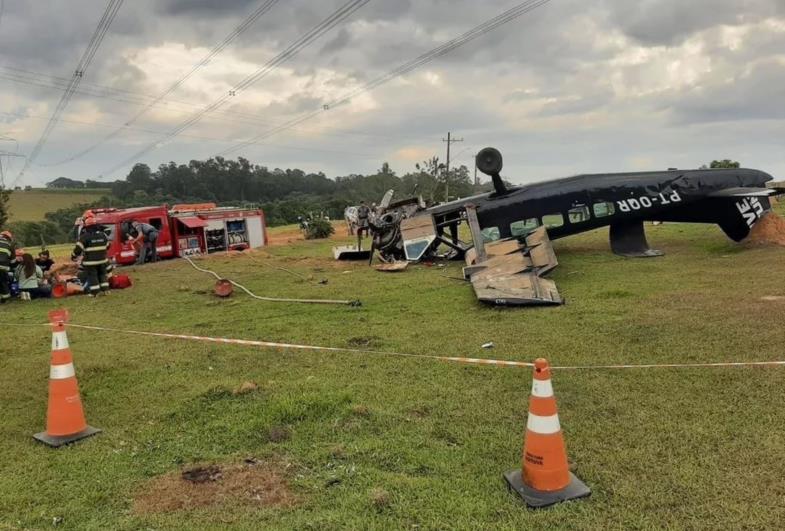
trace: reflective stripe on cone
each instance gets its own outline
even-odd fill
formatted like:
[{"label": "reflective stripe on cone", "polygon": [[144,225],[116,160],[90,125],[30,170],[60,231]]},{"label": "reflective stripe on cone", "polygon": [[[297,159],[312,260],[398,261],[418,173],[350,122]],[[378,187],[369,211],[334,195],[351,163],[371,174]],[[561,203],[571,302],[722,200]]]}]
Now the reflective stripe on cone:
[{"label": "reflective stripe on cone", "polygon": [[535,433],[548,435],[560,432],[561,431],[558,414],[547,416],[539,416],[529,412],[527,423],[527,430]]},{"label": "reflective stripe on cone", "polygon": [[69,348],[69,344],[66,332],[64,331],[57,331],[53,332],[52,339],[52,351],[64,350]]},{"label": "reflective stripe on cone", "polygon": [[59,380],[64,379],[71,378],[75,376],[75,371],[73,363],[67,363],[69,364],[57,365],[50,365],[50,379],[55,380]]}]

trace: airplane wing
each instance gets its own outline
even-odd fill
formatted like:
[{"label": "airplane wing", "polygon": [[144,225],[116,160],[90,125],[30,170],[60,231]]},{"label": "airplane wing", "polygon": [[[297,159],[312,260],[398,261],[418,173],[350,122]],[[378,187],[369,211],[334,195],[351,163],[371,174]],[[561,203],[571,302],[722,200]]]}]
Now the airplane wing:
[{"label": "airplane wing", "polygon": [[741,187],[729,188],[708,194],[709,197],[766,197],[780,193],[777,188],[763,188]]},{"label": "airplane wing", "polygon": [[467,265],[464,269],[464,277],[470,280],[479,301],[491,304],[506,306],[557,305],[564,303],[554,282],[542,277],[557,266],[558,262],[545,228],[540,227],[528,235],[523,243],[516,238],[502,240],[485,245],[486,260],[478,262],[474,249],[467,253],[466,260]]}]

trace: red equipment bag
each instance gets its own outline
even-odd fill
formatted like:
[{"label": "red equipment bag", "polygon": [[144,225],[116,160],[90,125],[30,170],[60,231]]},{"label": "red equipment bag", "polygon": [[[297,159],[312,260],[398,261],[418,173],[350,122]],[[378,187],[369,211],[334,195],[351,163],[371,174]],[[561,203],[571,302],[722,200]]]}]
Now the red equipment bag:
[{"label": "red equipment bag", "polygon": [[129,276],[124,274],[117,275],[113,275],[109,280],[109,284],[111,289],[124,289],[132,286],[132,282]]}]

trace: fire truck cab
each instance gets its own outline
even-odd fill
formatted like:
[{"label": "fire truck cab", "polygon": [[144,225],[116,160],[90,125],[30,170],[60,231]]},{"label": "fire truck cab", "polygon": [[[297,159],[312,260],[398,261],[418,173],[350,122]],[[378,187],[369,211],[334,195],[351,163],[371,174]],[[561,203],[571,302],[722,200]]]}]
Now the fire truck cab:
[{"label": "fire truck cab", "polygon": [[109,242],[108,257],[118,265],[127,265],[135,263],[137,253],[131,238],[131,222],[136,221],[151,225],[158,230],[157,251],[159,259],[261,247],[267,243],[266,224],[263,211],[259,209],[241,209],[233,207],[218,207],[213,203],[195,204],[175,205],[170,209],[167,205],[124,209],[108,208],[90,210],[107,235]]}]

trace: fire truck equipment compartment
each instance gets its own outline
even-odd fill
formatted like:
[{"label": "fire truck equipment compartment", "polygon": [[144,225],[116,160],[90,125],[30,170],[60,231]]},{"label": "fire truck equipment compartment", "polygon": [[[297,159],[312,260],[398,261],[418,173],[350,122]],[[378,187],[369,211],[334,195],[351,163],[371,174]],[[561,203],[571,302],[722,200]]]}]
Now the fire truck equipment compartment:
[{"label": "fire truck equipment compartment", "polygon": [[207,227],[207,222],[201,218],[195,217],[177,217],[178,221],[182,222],[186,227],[193,229]]}]

